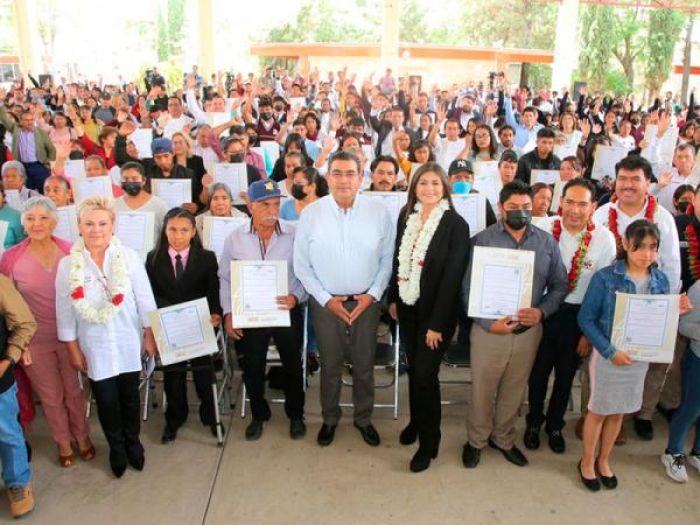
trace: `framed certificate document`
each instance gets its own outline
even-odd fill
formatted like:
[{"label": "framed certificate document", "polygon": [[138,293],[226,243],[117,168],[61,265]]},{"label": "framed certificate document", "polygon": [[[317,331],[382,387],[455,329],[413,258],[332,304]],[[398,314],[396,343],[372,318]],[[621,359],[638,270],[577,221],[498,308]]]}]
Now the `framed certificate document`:
[{"label": "framed certificate document", "polygon": [[64,166],[64,173],[66,178],[81,178],[86,176],[85,162],[82,158],[78,160],[66,160]]},{"label": "framed certificate document", "polygon": [[184,203],[192,202],[192,181],[189,179],[177,179],[153,178],[151,182],[153,194],[159,197],[165,201],[169,208],[179,207]]},{"label": "framed certificate document", "polygon": [[110,176],[98,176],[96,177],[91,177],[72,179],[72,187],[75,203],[79,203],[86,198],[95,195],[99,195],[107,197],[112,197],[112,182]]},{"label": "framed certificate document", "polygon": [[217,163],[214,167],[214,181],[218,183],[224,183],[230,190],[234,200],[234,204],[242,204],[245,202],[239,197],[240,192],[248,191],[247,167],[245,163]]},{"label": "framed certificate document", "polygon": [[549,170],[533,169],[531,171],[530,184],[533,185],[542,182],[550,185],[554,185],[560,178],[559,170]]},{"label": "framed certificate document", "polygon": [[596,147],[594,158],[594,162],[591,174],[592,178],[599,181],[603,179],[606,175],[612,179],[616,179],[615,166],[620,160],[628,155],[629,151],[626,147],[608,146],[598,144]]},{"label": "framed certificate document", "polygon": [[54,235],[65,240],[73,242],[78,238],[78,226],[77,215],[75,206],[71,205],[72,206],[58,207],[57,212],[58,220],[57,225],[54,231]]},{"label": "framed certificate document", "polygon": [[152,158],[152,154],[151,145],[153,141],[153,129],[139,128],[129,135],[129,140],[131,140],[137,149],[139,158]]},{"label": "framed certificate document", "polygon": [[139,253],[144,261],[149,251],[154,248],[155,228],[155,220],[153,212],[117,212],[115,234],[123,244],[133,249]]},{"label": "framed certificate document", "polygon": [[520,308],[531,308],[535,253],[534,251],[475,246],[473,254],[471,269],[471,283],[468,310],[469,318],[498,319],[507,316],[515,316]]},{"label": "framed certificate document", "polygon": [[616,299],[611,340],[614,348],[627,352],[633,360],[660,363],[672,363],[679,320],[679,295],[651,295],[616,293]]},{"label": "framed certificate document", "polygon": [[203,237],[202,242],[205,248],[214,252],[219,260],[223,251],[225,241],[232,231],[241,225],[249,222],[249,218],[216,217],[204,215],[203,218]]},{"label": "framed certificate document", "polygon": [[399,191],[394,192],[390,191],[385,192],[379,191],[366,191],[361,194],[382,203],[386,207],[390,214],[393,226],[395,224],[396,226],[400,211],[406,204],[407,200],[407,192]]},{"label": "framed certificate document", "polygon": [[500,176],[498,169],[498,163],[495,161],[487,161],[483,162],[473,162],[475,173],[473,186],[478,192],[484,194],[491,204],[496,207],[499,200],[499,193],[502,187]]},{"label": "framed certificate document", "polygon": [[216,335],[210,321],[210,311],[205,297],[196,300],[182,303],[153,311],[148,314],[154,334],[160,358],[162,364],[167,365],[218,352]]},{"label": "framed certificate document", "polygon": [[290,327],[290,320],[289,311],[278,309],[277,298],[288,294],[287,275],[287,261],[264,261],[231,261],[231,284],[232,319],[234,328],[283,327]]},{"label": "framed certificate document", "polygon": [[472,237],[486,228],[486,197],[478,193],[470,194],[455,194],[451,195],[452,200],[456,210],[469,225],[470,233]]}]

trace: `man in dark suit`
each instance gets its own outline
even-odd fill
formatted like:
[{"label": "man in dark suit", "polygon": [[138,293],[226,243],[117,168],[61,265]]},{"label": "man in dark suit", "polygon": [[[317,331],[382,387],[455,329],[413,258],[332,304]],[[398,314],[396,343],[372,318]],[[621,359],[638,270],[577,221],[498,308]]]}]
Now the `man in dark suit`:
[{"label": "man in dark suit", "polygon": [[460,101],[460,107],[455,107],[450,111],[448,113],[448,119],[453,119],[458,121],[463,131],[461,135],[462,136],[466,133],[468,122],[473,118],[477,119],[480,122],[484,121],[482,115],[476,107],[476,100],[473,94],[468,93]]},{"label": "man in dark suit", "polygon": [[404,131],[413,139],[413,132],[404,127],[405,114],[403,109],[399,106],[393,106],[389,111],[388,121],[385,117],[385,113],[379,117],[373,116],[369,118],[373,129],[377,132],[378,136],[377,145],[375,149],[375,156],[386,155],[393,156],[393,133],[400,131]]}]

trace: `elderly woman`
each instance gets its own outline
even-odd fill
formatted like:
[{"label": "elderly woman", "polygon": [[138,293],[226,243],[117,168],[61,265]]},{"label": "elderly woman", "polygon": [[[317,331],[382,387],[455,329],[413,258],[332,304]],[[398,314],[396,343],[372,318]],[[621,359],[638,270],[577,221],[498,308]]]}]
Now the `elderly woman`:
[{"label": "elderly woman", "polygon": [[65,468],[75,464],[71,442],[76,441],[81,459],[90,460],[95,457],[95,450],[89,438],[89,428],[86,416],[86,403],[81,391],[77,376],[70,365],[64,344],[57,340],[55,280],[59,262],[70,251],[70,243],[51,235],[57,223],[56,205],[47,197],[33,197],[26,202],[22,214],[22,223],[28,234],[29,238],[5,252],[0,263],[0,272],[9,277],[25,299],[38,323],[38,328],[23,359],[23,368],[30,381],[33,391],[38,395],[53,438],[58,447],[59,463]]},{"label": "elderly woman", "polygon": [[0,221],[4,221],[8,223],[8,226],[3,246],[2,247],[6,249],[19,243],[25,237],[25,233],[22,227],[19,212],[13,208],[7,203],[4,189],[4,185],[0,182]]},{"label": "elderly woman", "polygon": [[53,201],[57,208],[68,206],[71,204],[72,197],[70,184],[69,180],[62,176],[58,175],[53,175],[44,180],[44,196]]},{"label": "elderly woman", "polygon": [[209,201],[209,209],[196,217],[196,228],[200,238],[203,238],[203,225],[205,216],[222,217],[233,217],[246,218],[247,215],[233,207],[233,198],[229,188],[225,183],[211,183],[208,189]]},{"label": "elderly woman", "polygon": [[21,162],[12,160],[3,164],[0,173],[5,191],[17,190],[20,203],[26,202],[30,197],[40,196],[40,194],[34,190],[29,189],[25,186],[27,178],[25,167]]},{"label": "elderly woman", "polygon": [[141,370],[141,345],[151,357],[155,354],[155,342],[147,314],[157,308],[147,275],[139,255],[131,249],[122,245],[114,235],[116,212],[111,198],[91,195],[78,205],[78,221],[81,238],[73,245],[68,256],[60,261],[56,278],[56,302],[58,339],[66,343],[70,362],[73,367],[89,377],[93,396],[96,402],[99,420],[110,448],[109,462],[115,477],[121,477],[129,464],[137,470],[142,470],[145,462],[144,449],[139,439],[140,423],[139,375]]}]

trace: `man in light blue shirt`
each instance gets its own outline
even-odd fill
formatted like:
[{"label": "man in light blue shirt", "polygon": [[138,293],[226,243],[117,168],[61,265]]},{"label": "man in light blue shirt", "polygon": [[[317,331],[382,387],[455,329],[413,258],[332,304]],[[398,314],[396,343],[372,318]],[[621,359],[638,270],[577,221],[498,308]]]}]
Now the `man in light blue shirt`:
[{"label": "man in light blue shirt", "polygon": [[327,446],[332,442],[341,413],[339,403],[342,374],[346,356],[350,358],[353,368],[354,423],[367,443],[372,446],[379,446],[380,438],[371,421],[374,398],[374,361],[376,349],[376,332],[380,313],[379,302],[390,279],[395,234],[389,213],[382,204],[357,194],[363,178],[360,160],[350,153],[340,151],[331,158],[327,178],[331,194],[309,205],[300,217],[294,245],[294,267],[298,277],[311,297],[310,308],[313,325],[317,336],[321,361],[321,400],[323,423],[317,439],[320,446]]},{"label": "man in light blue shirt", "polygon": [[522,149],[528,146],[523,153],[530,151],[535,147],[537,137],[537,133],[543,126],[537,122],[538,113],[537,109],[532,106],[525,107],[522,112],[521,117],[521,123],[518,123],[515,118],[513,112],[512,104],[510,95],[504,98],[506,124],[512,127],[515,131],[514,143],[517,148]]}]

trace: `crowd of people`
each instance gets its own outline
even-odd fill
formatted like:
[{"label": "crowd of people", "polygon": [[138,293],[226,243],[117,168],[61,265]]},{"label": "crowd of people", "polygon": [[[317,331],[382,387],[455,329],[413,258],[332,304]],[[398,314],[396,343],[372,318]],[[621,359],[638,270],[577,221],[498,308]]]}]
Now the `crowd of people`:
[{"label": "crowd of people", "polygon": [[[367,445],[378,446],[382,439],[373,424],[375,352],[380,319],[397,328],[408,382],[410,419],[398,438],[402,445],[418,443],[409,470],[425,471],[438,454],[441,438],[440,364],[450,343],[469,348],[472,381],[462,462],[475,469],[487,444],[516,466],[528,465],[514,432],[525,396],[529,405],[522,440],[526,449],[539,449],[542,426],[554,454],[567,450],[563,430],[575,374],[582,369],[582,415],[575,429],[584,442],[576,476],[591,492],[618,486],[611,451],[627,439],[622,421],[628,416],[640,440],[654,439],[652,419],[657,409],[669,420],[668,444],[660,455],[667,475],[679,483],[688,480],[686,464],[700,471],[700,229],[700,189],[696,161],[700,147],[700,122],[692,94],[687,106],[670,93],[647,107],[633,97],[511,87],[500,73],[485,81],[429,89],[405,78],[358,79],[346,71],[293,76],[278,68],[265,68],[261,74],[200,76],[195,66],[180,85],[169,86],[154,67],[143,82],[117,84],[21,81],[0,95],[0,230],[5,232],[0,274],[0,459],[12,513],[19,517],[33,509],[29,434],[38,398],[57,448],[58,463],[66,469],[100,455],[91,442],[84,388],[89,382],[114,475],[145,468],[145,451],[139,437],[139,386],[144,354],[155,357],[158,351],[148,312],[205,296],[213,325],[233,342],[252,409],[244,439],[259,440],[272,413],[265,396],[266,360],[270,340],[279,351],[290,438],[305,437],[303,351],[313,372],[320,368],[321,427],[316,438],[319,446],[331,446],[341,418],[340,398],[343,372],[351,364],[354,425]],[[679,295],[680,326],[672,364],[636,361],[612,343],[612,323],[617,293]],[[474,251],[484,247],[534,252],[531,303],[496,320],[468,316]],[[242,328],[233,322],[230,269],[235,260],[275,260],[287,264],[288,294],[278,298],[278,307],[289,312],[289,327]],[[162,443],[172,443],[189,415],[184,368],[179,364],[162,367],[167,403]],[[118,214],[133,210],[154,216],[153,249],[144,259],[115,234]],[[218,432],[211,392],[212,356],[191,360],[202,425]],[[203,231],[207,217],[236,217],[244,220],[227,237],[219,254],[204,246]],[[218,164],[244,164],[246,187],[233,188],[217,178]],[[463,214],[454,202],[475,193],[485,198],[483,222]],[[174,203],[157,189],[164,180],[188,180],[191,193]],[[109,179],[103,193],[83,196],[82,182],[95,176]],[[399,211],[372,197],[378,192],[403,196]],[[74,205],[77,224],[62,228],[63,211]],[[602,151],[623,151],[607,168]],[[686,454],[686,439],[695,427],[694,443]],[[553,372],[555,378],[547,404],[548,383]]]}]

